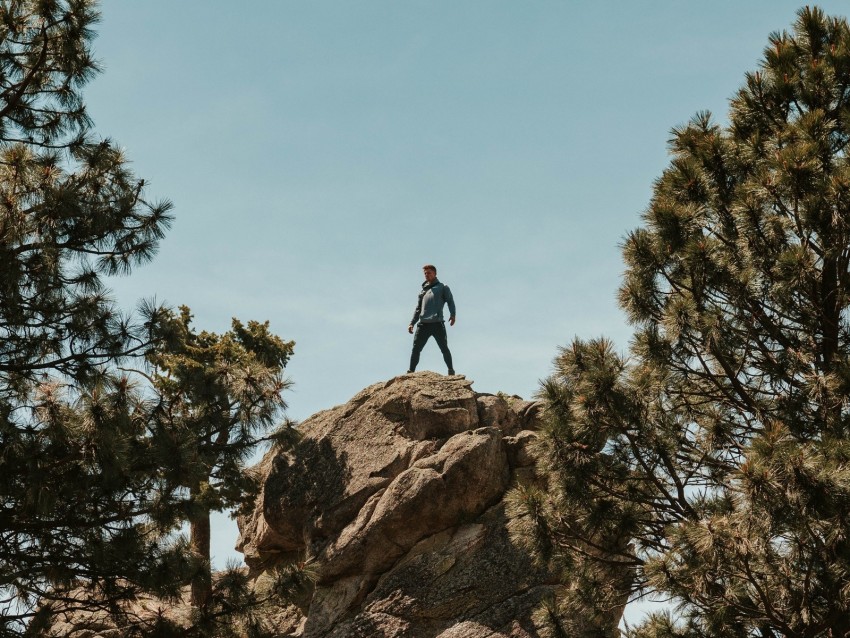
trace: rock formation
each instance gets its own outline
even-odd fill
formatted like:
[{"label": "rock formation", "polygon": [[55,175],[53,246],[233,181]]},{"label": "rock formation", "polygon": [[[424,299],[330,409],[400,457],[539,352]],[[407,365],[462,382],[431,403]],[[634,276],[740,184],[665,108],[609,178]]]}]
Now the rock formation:
[{"label": "rock formation", "polygon": [[295,448],[285,453],[269,453],[255,470],[262,473],[263,490],[252,515],[240,521],[241,536],[237,547],[256,576],[276,565],[294,561],[308,561],[317,577],[315,587],[300,609],[290,608],[277,619],[280,635],[331,638],[378,637],[464,638],[537,637],[530,615],[551,589],[555,579],[509,542],[503,496],[518,474],[534,472],[527,445],[533,438],[539,404],[512,397],[474,393],[465,377],[422,372],[404,375],[368,387],[344,405],[314,415],[298,427],[304,437]]},{"label": "rock formation", "polygon": [[[236,548],[243,552],[256,591],[267,591],[278,568],[304,566],[315,578],[288,606],[264,606],[262,623],[273,635],[297,638],[540,638],[532,617],[542,600],[552,594],[558,579],[510,542],[504,496],[516,480],[536,480],[530,445],[536,437],[540,404],[514,397],[476,393],[466,378],[420,371],[369,386],[345,404],[313,415],[298,427],[303,438],[289,451],[270,451],[253,470],[261,480],[262,490],[251,514],[239,520],[241,535]],[[96,638],[127,638],[136,634],[132,625],[117,625],[109,613],[68,613],[57,617],[48,635]],[[192,625],[192,611],[187,602],[144,599],[132,603],[132,615],[149,626],[162,616],[182,628]],[[613,630],[623,609],[618,609],[605,622]],[[84,589],[74,595],[90,596]]]}]

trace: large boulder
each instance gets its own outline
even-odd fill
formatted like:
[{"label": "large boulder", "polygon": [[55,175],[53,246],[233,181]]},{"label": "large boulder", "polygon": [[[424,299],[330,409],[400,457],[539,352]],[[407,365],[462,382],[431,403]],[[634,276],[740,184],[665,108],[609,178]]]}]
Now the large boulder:
[{"label": "large boulder", "polygon": [[509,541],[503,496],[516,477],[533,478],[533,460],[527,449],[536,429],[538,404],[513,397],[475,393],[465,377],[422,372],[404,375],[366,388],[346,404],[317,414],[300,425],[301,441],[288,452],[270,452],[255,470],[262,475],[263,490],[252,515],[240,520],[241,536],[237,547],[258,579],[266,571],[291,561],[310,562],[317,584],[298,613],[289,608],[279,626],[280,635],[329,638],[384,637],[460,638],[537,637],[531,616],[544,597],[551,594],[556,579]]}]

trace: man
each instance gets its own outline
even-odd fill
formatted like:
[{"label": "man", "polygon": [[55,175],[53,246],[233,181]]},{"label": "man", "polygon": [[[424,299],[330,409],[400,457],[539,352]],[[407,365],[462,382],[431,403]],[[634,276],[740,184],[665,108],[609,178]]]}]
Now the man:
[{"label": "man", "polygon": [[413,318],[408,328],[408,333],[414,333],[414,326],[418,323],[414,337],[409,369],[409,373],[414,372],[419,361],[421,351],[429,338],[434,337],[441,351],[450,376],[455,374],[453,367],[451,354],[448,348],[446,330],[442,311],[444,304],[448,304],[450,314],[449,325],[454,326],[456,310],[452,294],[448,286],[441,283],[437,278],[437,270],[434,265],[428,264],[422,267],[425,279],[418,299]]}]

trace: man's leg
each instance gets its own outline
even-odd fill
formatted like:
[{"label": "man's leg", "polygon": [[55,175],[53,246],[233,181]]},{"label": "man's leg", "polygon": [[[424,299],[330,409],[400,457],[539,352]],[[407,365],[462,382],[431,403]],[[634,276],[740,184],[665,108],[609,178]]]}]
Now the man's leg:
[{"label": "man's leg", "polygon": [[414,372],[419,362],[421,352],[431,333],[427,324],[420,324],[416,328],[414,335],[413,344],[408,372]]},{"label": "man's leg", "polygon": [[445,362],[447,366],[449,375],[453,375],[454,371],[452,361],[452,356],[448,347],[446,328],[444,323],[441,322],[437,324],[434,336],[441,351]]}]

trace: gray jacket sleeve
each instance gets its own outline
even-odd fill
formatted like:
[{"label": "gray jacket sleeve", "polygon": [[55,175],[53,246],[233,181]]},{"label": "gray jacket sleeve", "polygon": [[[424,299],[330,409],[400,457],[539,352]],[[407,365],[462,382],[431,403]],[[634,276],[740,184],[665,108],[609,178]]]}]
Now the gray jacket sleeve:
[{"label": "gray jacket sleeve", "polygon": [[444,284],[444,298],[449,308],[450,313],[450,317],[456,317],[456,309],[454,300],[450,288]]},{"label": "gray jacket sleeve", "polygon": [[415,325],[419,318],[421,311],[421,297],[418,297],[417,300],[415,310],[412,319],[410,323],[411,326]]}]

